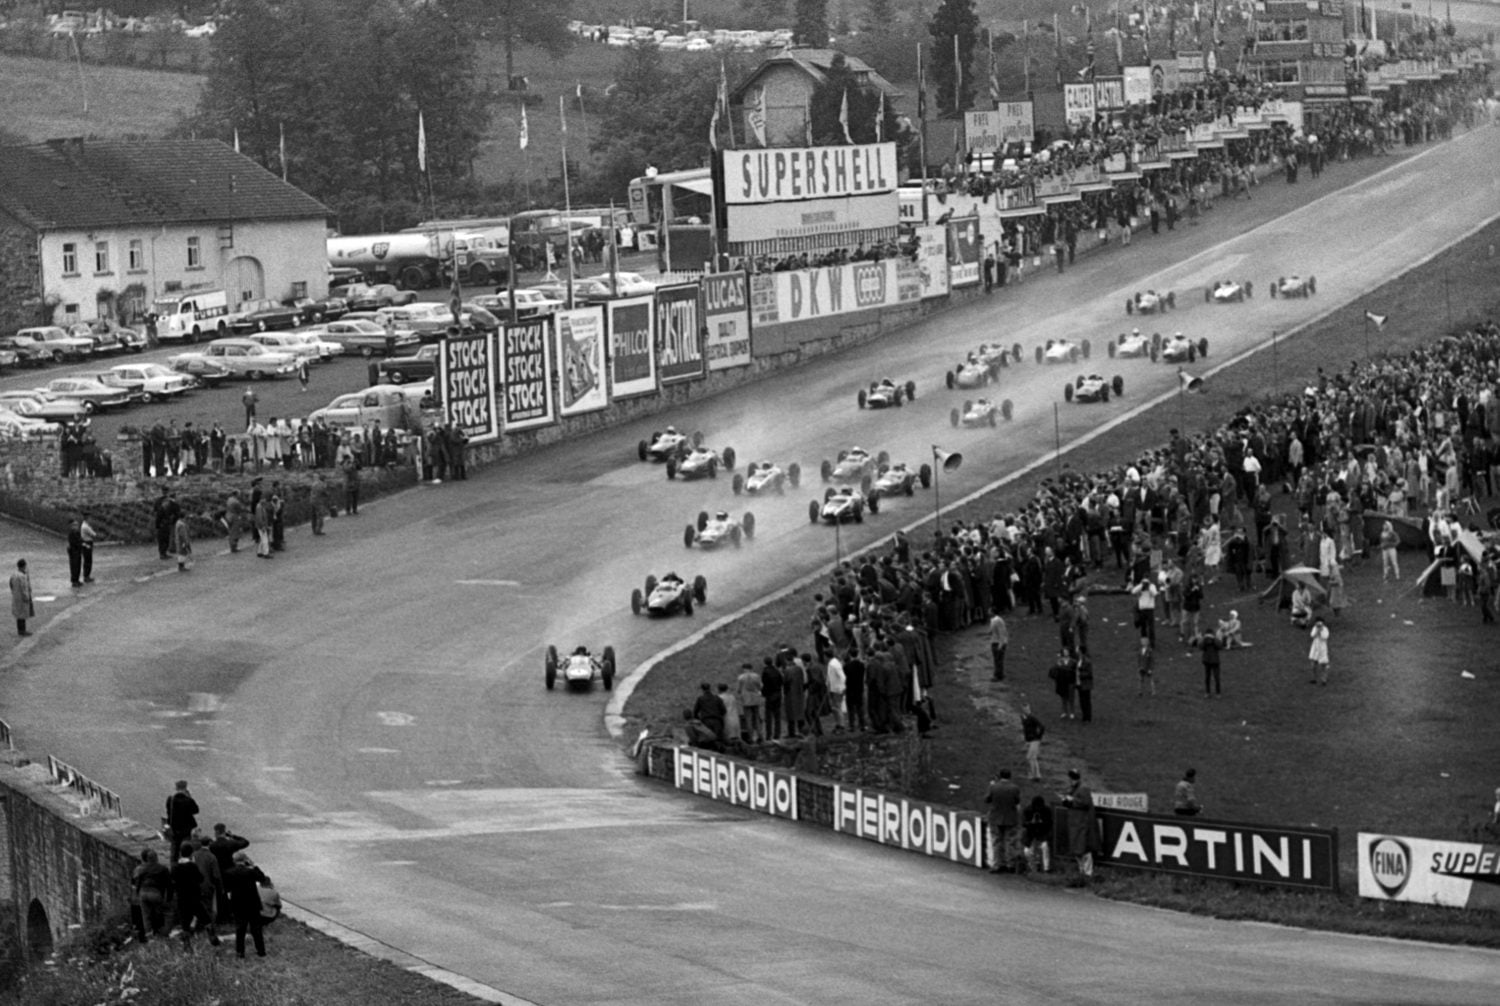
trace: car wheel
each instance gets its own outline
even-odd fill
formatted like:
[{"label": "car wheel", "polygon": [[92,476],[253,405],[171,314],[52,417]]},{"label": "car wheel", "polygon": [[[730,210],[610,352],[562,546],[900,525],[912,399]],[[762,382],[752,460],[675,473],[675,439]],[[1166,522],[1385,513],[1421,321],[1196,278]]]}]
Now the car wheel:
[{"label": "car wheel", "polygon": [[820,515],[820,507],[817,501],[810,501],[808,509],[809,512],[810,522],[817,522]]},{"label": "car wheel", "polygon": [[801,471],[799,464],[794,463],[789,466],[787,473],[787,478],[793,489],[799,488]]},{"label": "car wheel", "polygon": [[1074,388],[1072,384],[1066,384],[1064,392],[1065,401],[1072,402],[1074,395]]},{"label": "car wheel", "polygon": [[645,588],[644,593],[648,601],[652,592],[654,591],[658,584],[657,578],[653,575],[647,575],[645,582]]},{"label": "car wheel", "polygon": [[675,457],[668,457],[666,464],[666,475],[669,480],[675,480],[677,473],[677,461]]},{"label": "car wheel", "polygon": [[993,428],[997,426],[997,420],[995,411],[991,410],[988,414],[988,424]]},{"label": "car wheel", "polygon": [[931,488],[933,475],[933,470],[930,464],[923,463],[918,470],[918,479],[923,489]]},{"label": "car wheel", "polygon": [[1089,339],[1084,339],[1081,344],[1083,359],[1089,359],[1091,355],[1091,343]]},{"label": "car wheel", "polygon": [[694,448],[701,448],[703,444],[704,438],[701,431],[696,431],[692,434],[691,441]]},{"label": "car wheel", "polygon": [[1169,291],[1165,297],[1165,303],[1168,309],[1175,310],[1175,293]]},{"label": "car wheel", "polygon": [[1159,347],[1153,344],[1150,350],[1150,360],[1154,363],[1158,361],[1159,357]]},{"label": "car wheel", "polygon": [[1001,411],[1003,416],[1008,422],[1013,418],[1013,405],[1011,400],[1007,399],[1002,402]]},{"label": "car wheel", "polygon": [[871,476],[867,474],[862,477],[860,484],[861,493],[867,496],[870,492],[873,484],[873,480]]},{"label": "car wheel", "polygon": [[252,381],[258,381],[262,379],[262,372],[258,370],[250,370],[247,375],[248,379]]},{"label": "car wheel", "polygon": [[385,376],[390,383],[397,384],[401,384],[405,382],[405,375],[399,370],[393,370],[388,372]]},{"label": "car wheel", "polygon": [[265,320],[257,320],[256,326],[258,331],[263,333],[263,332],[267,331],[268,326]]},{"label": "car wheel", "polygon": [[732,481],[732,491],[735,496],[741,495],[744,488],[744,477],[739,474],[735,474]]},{"label": "car wheel", "polygon": [[685,596],[683,600],[683,610],[685,615],[689,617],[693,615],[693,599],[689,596]]},{"label": "car wheel", "polygon": [[956,379],[954,371],[949,371],[946,375],[945,382],[946,380],[946,386],[948,390],[953,390],[955,387]]},{"label": "car wheel", "polygon": [[741,526],[743,529],[744,535],[747,540],[753,540],[755,528],[755,519],[752,513],[747,511],[743,516],[741,520]]},{"label": "car wheel", "polygon": [[741,529],[738,527],[731,527],[729,531],[729,535],[731,543],[735,548],[740,548],[742,544],[741,535]]},{"label": "car wheel", "polygon": [[685,525],[684,536],[684,546],[690,549],[693,545],[695,541],[695,532],[692,525]]},{"label": "car wheel", "polygon": [[955,408],[950,411],[950,425],[955,428],[958,426],[960,419],[960,414],[959,409]]},{"label": "car wheel", "polygon": [[1101,387],[1100,398],[1101,403],[1107,404],[1109,400],[1109,390],[1107,386],[1102,388]]},{"label": "car wheel", "polygon": [[904,386],[905,396],[908,401],[914,401],[916,397],[916,386],[914,381],[908,380]]},{"label": "car wheel", "polygon": [[1307,291],[1309,295],[1316,295],[1316,284],[1315,277],[1309,276],[1307,283]]},{"label": "car wheel", "polygon": [[1284,281],[1284,277],[1279,277],[1272,282],[1270,289],[1272,299],[1275,299],[1278,295],[1281,286]]},{"label": "car wheel", "polygon": [[1069,348],[1069,361],[1076,363],[1079,357],[1079,351],[1077,346]]},{"label": "car wheel", "polygon": [[1107,350],[1109,358],[1114,359],[1117,353],[1117,348],[1116,343],[1112,340],[1107,345]]},{"label": "car wheel", "polygon": [[863,524],[863,506],[856,504],[853,510],[853,522]]},{"label": "car wheel", "polygon": [[81,404],[85,414],[92,415],[97,410],[98,406],[96,402],[92,400],[84,400]]},{"label": "car wheel", "polygon": [[546,650],[544,661],[545,683],[547,690],[553,690],[556,680],[559,660],[557,651],[555,646],[549,645]]},{"label": "car wheel", "polygon": [[825,489],[823,500],[825,504],[834,496],[835,490],[831,486]]},{"label": "car wheel", "polygon": [[360,352],[362,357],[366,359],[372,358],[374,354],[373,346],[362,346]]},{"label": "car wheel", "polygon": [[846,458],[848,454],[847,450],[842,449],[837,452],[836,459],[838,462],[842,462]]},{"label": "car wheel", "polygon": [[734,470],[736,459],[736,454],[732,447],[726,447],[722,453],[722,462],[726,470]]},{"label": "car wheel", "polygon": [[696,530],[701,533],[706,527],[709,521],[709,514],[705,511],[700,511],[697,516],[696,521]]},{"label": "car wheel", "polygon": [[695,600],[700,604],[706,604],[706,579],[702,574],[695,576],[692,587],[692,594]]},{"label": "car wheel", "polygon": [[646,441],[643,439],[638,441],[638,447],[637,451],[639,460],[644,461],[647,459],[648,445]]},{"label": "car wheel", "polygon": [[1213,296],[1212,288],[1206,287],[1204,290],[1204,303],[1211,303]]},{"label": "car wheel", "polygon": [[869,511],[872,515],[878,515],[880,495],[878,491],[872,491],[867,498],[867,503]]},{"label": "car wheel", "polygon": [[1133,316],[1135,307],[1134,302],[1132,298],[1127,298],[1126,302],[1126,311],[1128,316]]},{"label": "car wheel", "polygon": [[881,465],[877,466],[877,475],[882,476],[889,470],[889,465]]},{"label": "car wheel", "polygon": [[825,459],[821,464],[820,469],[821,481],[828,482],[831,478],[833,468],[832,463]]},{"label": "car wheel", "polygon": [[715,457],[709,460],[708,469],[709,477],[713,479],[717,479],[718,461]]},{"label": "car wheel", "polygon": [[1197,348],[1198,356],[1207,358],[1208,353],[1208,342],[1205,336],[1198,341]]},{"label": "car wheel", "polygon": [[902,407],[903,403],[903,394],[902,390],[898,388],[894,393],[892,397],[894,406],[898,408]]},{"label": "car wheel", "polygon": [[887,451],[881,450],[876,457],[876,461],[877,465],[888,465],[890,462],[890,458]]},{"label": "car wheel", "polygon": [[601,661],[601,676],[604,687],[607,691],[612,690],[613,683],[616,672],[616,656],[613,646],[605,646]]},{"label": "car wheel", "polygon": [[864,409],[867,407],[868,399],[867,392],[862,388],[857,395],[857,401],[859,409]]},{"label": "car wheel", "polygon": [[1124,385],[1122,376],[1116,375],[1111,382],[1112,390],[1116,397],[1122,397]]},{"label": "car wheel", "polygon": [[1040,364],[1043,362],[1044,354],[1044,347],[1038,346],[1035,351],[1035,355],[1036,363]]},{"label": "car wheel", "polygon": [[1019,364],[1022,358],[1023,349],[1020,343],[1015,343],[1012,348],[1011,356],[1015,363]]},{"label": "car wheel", "polygon": [[65,361],[65,354],[60,350],[55,350],[51,355],[52,360],[54,363],[61,364]]}]

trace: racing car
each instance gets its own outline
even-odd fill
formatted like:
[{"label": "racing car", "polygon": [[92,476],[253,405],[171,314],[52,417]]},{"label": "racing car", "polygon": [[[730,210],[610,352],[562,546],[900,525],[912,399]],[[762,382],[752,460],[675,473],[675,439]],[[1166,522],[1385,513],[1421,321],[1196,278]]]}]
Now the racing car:
[{"label": "racing car", "polygon": [[1126,303],[1127,315],[1162,313],[1169,309],[1175,309],[1175,293],[1170,291],[1162,293],[1149,289],[1127,298]]},{"label": "racing car", "polygon": [[1271,298],[1282,297],[1308,297],[1316,294],[1316,284],[1315,277],[1302,278],[1295,275],[1288,277],[1280,277],[1270,285]]},{"label": "racing car", "polygon": [[962,409],[955,408],[950,411],[950,423],[955,428],[961,425],[967,428],[984,426],[995,427],[1000,416],[1010,421],[1012,414],[1012,404],[1009,398],[999,403],[986,398],[982,398],[972,401],[965,401]]},{"label": "racing car", "polygon": [[616,667],[614,647],[606,646],[601,657],[594,657],[585,646],[579,646],[571,654],[560,658],[556,647],[549,645],[546,650],[545,661],[545,685],[548,691],[553,690],[559,676],[567,688],[587,691],[595,680],[601,680],[606,690],[612,690]]},{"label": "racing car", "polygon": [[668,616],[680,610],[686,615],[692,616],[695,603],[706,604],[706,579],[698,574],[690,585],[674,572],[669,572],[659,582],[654,575],[647,575],[644,590],[637,588],[632,590],[631,605],[633,614],[639,615],[644,611],[651,616]]},{"label": "racing car", "polygon": [[889,464],[889,456],[884,450],[873,456],[861,448],[856,446],[839,452],[836,462],[822,461],[820,468],[821,479],[825,482],[836,481],[846,483],[858,482],[862,483],[875,475],[879,466]]},{"label": "racing car", "polygon": [[[1159,355],[1167,363],[1195,363],[1198,357],[1207,355],[1208,343],[1206,338],[1201,338],[1195,342],[1185,336],[1180,332],[1176,332],[1170,337],[1162,341],[1159,348]],[[1153,350],[1152,359],[1156,360],[1158,353]]]},{"label": "racing car", "polygon": [[914,472],[905,463],[889,466],[882,466],[867,493],[871,504],[871,513],[875,512],[875,500],[901,494],[912,496],[916,485],[920,483],[922,488],[929,488],[932,481],[932,470],[930,465],[924,463]]},{"label": "racing car", "polygon": [[1021,359],[1021,348],[1019,343],[1008,349],[999,344],[981,344],[977,351],[969,353],[961,363],[946,375],[945,382],[949,391],[956,388],[969,389],[982,387],[998,379],[1001,369],[1009,365],[1013,360],[1017,362]]},{"label": "racing car", "polygon": [[1228,280],[1214,282],[1213,287],[1205,288],[1204,295],[1205,303],[1239,303],[1253,296],[1253,285],[1249,280],[1240,283]]},{"label": "racing car", "polygon": [[744,541],[753,540],[755,525],[753,514],[747,512],[737,521],[724,511],[719,511],[711,516],[705,511],[699,513],[695,524],[686,525],[684,532],[684,545],[689,548],[696,544],[705,549],[714,548],[727,541],[738,549]]},{"label": "racing car", "polygon": [[734,494],[738,496],[742,492],[752,495],[758,495],[770,492],[782,495],[789,484],[794,489],[799,486],[801,471],[799,463],[791,463],[784,469],[768,461],[750,462],[744,475],[736,473],[733,478],[732,487]]},{"label": "racing car", "polygon": [[862,523],[866,508],[872,515],[878,512],[878,496],[873,491],[869,493],[847,486],[830,487],[826,490],[821,504],[816,500],[809,502],[810,521],[815,523],[821,520],[835,524],[850,521]]},{"label": "racing car", "polygon": [[1079,358],[1088,359],[1091,351],[1090,341],[1086,339],[1076,343],[1066,339],[1049,339],[1044,346],[1037,346],[1035,353],[1037,363],[1051,363],[1076,362]]},{"label": "racing car", "polygon": [[863,409],[867,408],[876,409],[901,406],[906,401],[915,399],[915,383],[909,380],[903,385],[898,385],[888,378],[876,382],[871,382],[868,389],[860,389],[857,398],[859,408]]},{"label": "racing car", "polygon": [[732,448],[725,448],[719,453],[698,443],[682,454],[670,454],[666,459],[666,473],[669,480],[680,478],[687,480],[706,477],[716,479],[720,466],[727,471],[733,469],[735,462],[735,454]]},{"label": "racing car", "polygon": [[1148,338],[1141,333],[1140,328],[1135,328],[1128,334],[1122,334],[1108,344],[1108,355],[1112,358],[1137,358],[1148,357],[1154,360],[1162,339],[1159,333],[1154,333]]},{"label": "racing car", "polygon": [[1088,403],[1093,402],[1108,403],[1112,394],[1116,397],[1123,397],[1123,378],[1117,375],[1109,381],[1098,375],[1079,375],[1073,383],[1065,385],[1064,398],[1070,402]]},{"label": "racing car", "polygon": [[703,437],[701,433],[695,432],[690,436],[681,433],[670,425],[664,432],[654,432],[649,440],[643,439],[638,442],[638,456],[641,461],[651,460],[661,462],[674,457],[680,460],[694,448],[702,445]]}]

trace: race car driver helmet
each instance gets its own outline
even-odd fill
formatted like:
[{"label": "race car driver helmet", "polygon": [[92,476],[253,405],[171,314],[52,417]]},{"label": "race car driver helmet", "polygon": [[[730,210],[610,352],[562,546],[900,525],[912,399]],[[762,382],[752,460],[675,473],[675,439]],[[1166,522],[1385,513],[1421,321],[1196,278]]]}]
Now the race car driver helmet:
[{"label": "race car driver helmet", "polygon": [[729,517],[728,513],[724,511],[716,512],[715,519],[721,521],[727,521]]},{"label": "race car driver helmet", "polygon": [[576,647],[574,653],[575,656],[585,656],[588,654],[588,650],[586,646],[581,645]]},{"label": "race car driver helmet", "polygon": [[1184,337],[1182,331],[1178,331],[1174,333],[1173,339],[1180,339]]},{"label": "race car driver helmet", "polygon": [[1139,337],[1142,333],[1138,327],[1132,329],[1131,335],[1135,337]]}]

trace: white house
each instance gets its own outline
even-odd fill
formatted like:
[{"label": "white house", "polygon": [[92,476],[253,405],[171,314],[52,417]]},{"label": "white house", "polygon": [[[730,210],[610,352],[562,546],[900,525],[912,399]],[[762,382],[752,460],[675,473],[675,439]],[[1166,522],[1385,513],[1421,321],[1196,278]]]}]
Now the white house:
[{"label": "white house", "polygon": [[[191,288],[225,288],[231,303],[260,298],[321,297],[327,294],[326,232],[330,212],[323,204],[217,140],[131,142],[72,139],[0,149],[0,245],[10,253],[0,267],[7,288],[0,331],[27,324],[115,317],[130,323],[142,317],[156,297]],[[26,252],[18,263],[15,249]]]}]

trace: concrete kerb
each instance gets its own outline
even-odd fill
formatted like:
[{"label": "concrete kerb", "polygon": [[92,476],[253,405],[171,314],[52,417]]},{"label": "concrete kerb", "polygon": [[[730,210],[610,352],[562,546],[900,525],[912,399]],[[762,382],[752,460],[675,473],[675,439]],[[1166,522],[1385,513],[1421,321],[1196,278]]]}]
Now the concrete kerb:
[{"label": "concrete kerb", "polygon": [[[604,710],[604,723],[612,738],[621,738],[625,724],[623,708],[644,676],[665,660],[698,644],[712,633],[827,577],[836,566],[830,563],[737,610],[719,618],[643,661],[617,684]],[[1042,468],[1055,463],[1059,457],[1174,399],[1180,391],[1168,390],[1068,442],[1062,452],[1045,455],[947,505],[952,509],[963,507]],[[1205,380],[1272,347],[1268,340],[1248,348],[1197,375]],[[1280,339],[1290,339],[1358,299],[1356,295],[1333,304],[1312,317],[1278,335]],[[1443,148],[1447,145],[1434,146],[1368,177],[1357,184],[1364,184]],[[1500,217],[1500,212],[1478,222],[1447,247],[1458,245]],[[848,554],[846,562],[888,544],[890,535]],[[931,521],[931,517],[923,516],[898,529],[899,533],[909,533]],[[1412,262],[1407,272],[1422,266],[1448,249],[1442,248]],[[1172,266],[1174,270],[1216,253],[1210,248]],[[1319,197],[1308,206],[1348,191],[1341,189]],[[1282,219],[1278,217],[1244,233],[1248,234],[1269,226]],[[1469,134],[1450,142],[1460,142]]]}]

